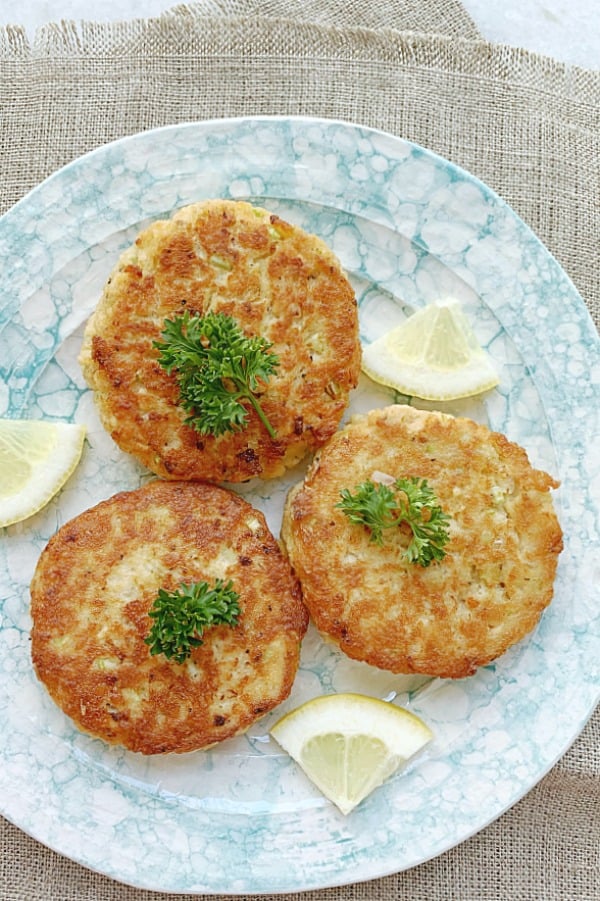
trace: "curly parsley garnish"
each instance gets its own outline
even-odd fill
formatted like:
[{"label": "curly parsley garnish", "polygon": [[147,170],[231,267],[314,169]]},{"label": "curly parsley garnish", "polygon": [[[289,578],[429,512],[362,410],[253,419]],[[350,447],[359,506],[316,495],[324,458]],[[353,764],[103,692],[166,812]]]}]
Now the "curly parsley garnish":
[{"label": "curly parsley garnish", "polygon": [[344,512],[351,522],[369,528],[370,541],[382,546],[384,530],[406,523],[412,531],[412,537],[404,555],[409,561],[427,567],[434,560],[442,560],[446,553],[444,547],[449,540],[448,525],[450,518],[439,505],[436,497],[426,480],[412,477],[396,479],[391,485],[380,482],[366,481],[356,487],[353,493],[345,488],[340,494],[342,500],[336,506]]},{"label": "curly parsley garnish", "polygon": [[149,634],[144,640],[150,647],[151,655],[163,653],[167,659],[182,663],[190,656],[192,649],[203,644],[202,637],[205,627],[220,624],[236,625],[241,611],[238,603],[239,595],[233,588],[233,583],[217,579],[212,587],[206,582],[181,584],[179,590],[172,591],[160,590],[148,614],[154,621]]},{"label": "curly parsley garnish", "polygon": [[190,414],[185,421],[202,434],[220,435],[242,429],[246,426],[248,413],[247,404],[251,404],[271,437],[277,437],[261,406],[257,394],[279,364],[279,358],[269,351],[273,344],[261,336],[248,337],[231,317],[223,313],[209,313],[205,316],[185,312],[173,319],[165,319],[162,337],[166,340],[153,342],[160,354],[159,362],[168,374],[175,374],[179,388],[181,405]]}]

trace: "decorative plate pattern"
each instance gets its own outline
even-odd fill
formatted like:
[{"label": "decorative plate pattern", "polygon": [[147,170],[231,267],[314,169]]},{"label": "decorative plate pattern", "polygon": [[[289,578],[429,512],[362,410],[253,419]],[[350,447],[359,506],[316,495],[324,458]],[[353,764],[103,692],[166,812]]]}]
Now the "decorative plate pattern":
[{"label": "decorative plate pattern", "polygon": [[[416,865],[467,838],[512,805],[540,779],[580,732],[599,695],[598,651],[600,632],[598,426],[599,340],[583,302],[554,259],[504,202],[473,177],[418,146],[374,130],[328,120],[268,117],[185,124],[136,135],[98,149],[53,175],[0,219],[0,253],[5,266],[0,294],[0,415],[68,419],[88,424],[88,440],[80,467],[60,495],[40,515],[0,533],[0,709],[2,717],[0,793],[2,813],[35,838],[83,864],[127,883],[160,891],[233,894],[296,891],[369,879]],[[246,733],[208,752],[148,759],[109,747],[78,732],[49,699],[33,674],[29,653],[28,585],[40,552],[56,528],[83,509],[121,489],[137,486],[148,475],[118,450],[100,426],[77,364],[82,328],[119,253],[146,223],[190,202],[209,197],[243,198],[263,205],[327,240],[349,272],[359,297],[362,340],[367,342],[431,299],[450,293],[461,299],[479,338],[500,368],[501,386],[483,397],[443,407],[487,423],[525,446],[533,463],[562,480],[555,499],[566,538],[553,601],[533,635],[469,679],[428,681],[382,673],[342,657],[309,630],[291,699]],[[354,689],[403,703],[427,721],[437,736],[428,750],[345,818],[326,802],[268,736],[269,725],[285,711],[317,693]],[[277,535],[286,488],[304,474],[301,466],[284,481],[250,483],[238,489],[264,511]],[[350,413],[401,399],[364,379],[353,395]]]}]

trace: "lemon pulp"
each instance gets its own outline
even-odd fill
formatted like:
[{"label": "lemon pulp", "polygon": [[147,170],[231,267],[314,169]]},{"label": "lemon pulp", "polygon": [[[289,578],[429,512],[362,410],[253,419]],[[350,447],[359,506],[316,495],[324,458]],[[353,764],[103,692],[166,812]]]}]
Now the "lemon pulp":
[{"label": "lemon pulp", "polygon": [[377,339],[363,349],[362,366],[364,372],[375,381],[395,389],[404,394],[430,400],[451,400],[478,394],[497,385],[500,379],[489,356],[480,345],[459,302],[453,298],[432,303],[414,313],[402,323]]},{"label": "lemon pulp", "polygon": [[42,509],[64,485],[76,467],[81,457],[86,427],[72,423],[28,420],[0,419],[0,528],[26,519]]},{"label": "lemon pulp", "polygon": [[432,732],[418,717],[404,709],[372,697],[351,693],[320,696],[307,702],[286,715],[272,727],[271,734],[300,766],[315,785],[346,815],[376,788],[392,775],[403,763],[432,739]]}]

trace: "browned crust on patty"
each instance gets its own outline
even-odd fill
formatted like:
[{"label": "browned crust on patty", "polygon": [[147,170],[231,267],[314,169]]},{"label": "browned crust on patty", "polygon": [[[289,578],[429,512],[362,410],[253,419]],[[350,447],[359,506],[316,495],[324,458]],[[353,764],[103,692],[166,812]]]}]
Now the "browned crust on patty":
[{"label": "browned crust on patty", "polygon": [[[307,614],[287,559],[266,525],[263,515],[234,493],[208,484],[154,481],[137,490],[120,493],[66,523],[49,542],[39,560],[31,586],[32,656],[35,670],[56,703],[83,730],[106,741],[146,754],[189,751],[205,747],[241,732],[288,696],[298,667],[300,643],[307,626]],[[182,583],[206,581],[213,585],[215,578],[231,579],[240,598],[241,613],[237,627],[221,625],[206,629],[202,644],[183,665],[168,661],[163,654],[152,656],[144,640],[152,623],[147,614],[160,588],[175,589]]]},{"label": "browned crust on patty", "polygon": [[[355,294],[336,257],[322,240],[260,208],[241,201],[210,200],[184,207],[169,220],[156,222],[140,234],[132,248],[123,253],[87,326],[80,358],[83,374],[93,392],[102,422],[118,445],[163,478],[240,482],[255,476],[270,478],[281,475],[308,452],[316,449],[337,429],[360,373],[360,350]],[[270,341],[281,362],[259,399],[278,436],[273,441],[253,409],[249,409],[248,425],[241,432],[205,437],[183,422],[187,415],[178,404],[179,393],[175,378],[161,369],[153,342],[161,339],[165,319],[184,312],[196,313],[221,312],[232,316],[247,335],[261,335]]]},{"label": "browned crust on patty", "polygon": [[[282,533],[293,567],[301,582],[304,600],[319,631],[333,639],[348,656],[397,673],[419,673],[445,677],[462,677],[493,660],[531,631],[551,599],[562,535],[549,491],[559,485],[551,476],[532,467],[523,448],[472,420],[397,405],[356,417],[320,450],[304,482],[292,488],[286,503]],[[397,477],[425,477],[451,519],[446,558],[425,568],[407,562],[401,554],[409,539],[399,528],[385,538],[383,548],[371,543],[366,528],[352,524],[337,506],[342,488],[353,489],[378,471]]]}]

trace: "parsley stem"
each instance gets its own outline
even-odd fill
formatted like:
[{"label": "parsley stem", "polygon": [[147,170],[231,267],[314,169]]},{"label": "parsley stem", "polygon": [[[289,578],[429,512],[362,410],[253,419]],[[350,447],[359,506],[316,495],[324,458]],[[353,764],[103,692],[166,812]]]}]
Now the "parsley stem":
[{"label": "parsley stem", "polygon": [[246,397],[250,401],[256,412],[259,418],[267,430],[270,436],[273,440],[277,438],[277,434],[267,418],[256,396],[251,393],[244,393],[242,396]]}]

